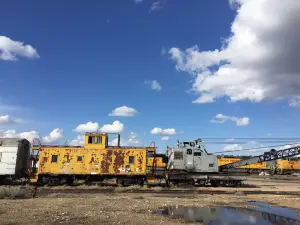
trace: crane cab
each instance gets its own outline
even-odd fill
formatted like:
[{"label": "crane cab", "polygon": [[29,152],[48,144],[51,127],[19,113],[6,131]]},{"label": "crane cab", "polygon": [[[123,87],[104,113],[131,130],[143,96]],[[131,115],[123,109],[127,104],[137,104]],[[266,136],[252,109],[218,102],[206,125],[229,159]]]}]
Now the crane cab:
[{"label": "crane cab", "polygon": [[216,156],[208,153],[207,152],[200,138],[199,140],[191,141],[178,142],[176,146],[171,148],[167,148],[167,154],[169,159],[168,164],[168,169],[173,170],[184,170],[190,172],[218,172],[218,160]]}]

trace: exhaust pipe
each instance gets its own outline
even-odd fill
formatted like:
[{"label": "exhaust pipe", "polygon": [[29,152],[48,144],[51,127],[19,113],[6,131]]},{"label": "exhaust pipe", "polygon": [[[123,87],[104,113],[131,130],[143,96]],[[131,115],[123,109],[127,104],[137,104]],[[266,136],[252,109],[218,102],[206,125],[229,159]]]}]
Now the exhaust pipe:
[{"label": "exhaust pipe", "polygon": [[120,147],[120,134],[118,134],[118,142],[117,146]]}]

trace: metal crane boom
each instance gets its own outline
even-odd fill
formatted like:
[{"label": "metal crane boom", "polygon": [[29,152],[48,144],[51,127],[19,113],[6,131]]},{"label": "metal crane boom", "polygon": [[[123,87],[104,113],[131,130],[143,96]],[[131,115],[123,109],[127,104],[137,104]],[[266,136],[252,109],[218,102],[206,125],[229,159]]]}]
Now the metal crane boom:
[{"label": "metal crane boom", "polygon": [[259,163],[264,162],[271,161],[288,157],[291,157],[300,154],[300,145],[297,146],[280,150],[271,149],[269,152],[265,152],[264,154],[248,159],[243,160],[236,162],[220,166],[218,170],[223,171],[225,169],[230,169],[251,164]]}]

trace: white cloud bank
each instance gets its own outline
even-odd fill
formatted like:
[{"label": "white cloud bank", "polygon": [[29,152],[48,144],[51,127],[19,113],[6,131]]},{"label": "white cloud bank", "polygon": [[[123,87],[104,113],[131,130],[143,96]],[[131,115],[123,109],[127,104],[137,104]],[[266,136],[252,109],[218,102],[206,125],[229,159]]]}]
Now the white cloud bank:
[{"label": "white cloud bank", "polygon": [[118,107],[113,110],[109,115],[110,116],[116,116],[127,117],[131,117],[136,116],[137,112],[137,110],[133,108],[125,106],[120,106],[122,107]]},{"label": "white cloud bank", "polygon": [[57,128],[53,130],[49,135],[42,138],[42,143],[47,143],[45,144],[52,143],[53,143],[60,139],[62,139],[64,136],[63,130],[58,128]]},{"label": "white cloud bank", "polygon": [[96,131],[107,133],[120,133],[124,131],[124,125],[119,121],[115,121],[111,124],[106,124],[101,127],[98,126],[100,125],[96,122],[88,122],[85,124],[81,124],[76,127],[73,131],[81,133],[90,132],[98,132]]},{"label": "white cloud bank", "polygon": [[83,146],[84,144],[84,135],[77,135],[75,139],[71,140],[69,143],[69,145],[74,146]]},{"label": "white cloud bank", "polygon": [[227,121],[228,120],[230,120],[236,123],[237,126],[247,126],[249,124],[250,120],[248,117],[240,117],[242,118],[230,116],[226,116],[222,114],[217,114],[215,118],[217,118],[209,121],[212,123],[223,123]]},{"label": "white cloud bank", "polygon": [[290,106],[300,106],[300,66],[299,62],[300,54],[300,29],[296,29],[300,23],[300,1],[296,0],[230,0],[231,6],[236,9],[237,14],[231,26],[231,35],[225,39],[221,48],[208,51],[201,51],[198,46],[182,50],[176,47],[171,48],[169,51],[171,58],[175,61],[177,70],[186,71],[194,75],[193,91],[200,95],[193,103],[208,103],[216,101],[217,98],[228,97],[231,102],[246,100],[254,102],[260,102],[264,100],[269,100],[290,99]]},{"label": "white cloud bank", "polygon": [[156,127],[154,128],[150,131],[151,134],[158,135],[175,135],[179,133],[183,133],[181,132],[177,132],[175,128],[167,128],[165,129]]},{"label": "white cloud bank", "polygon": [[8,130],[0,133],[0,137],[3,138],[22,138],[26,139],[31,142],[36,138],[41,139],[41,143],[43,144],[47,144],[54,143],[60,139],[61,139],[64,137],[63,130],[58,128],[56,128],[47,136],[45,136],[41,138],[38,132],[33,130],[31,131],[19,133],[16,132],[16,130]]},{"label": "white cloud bank", "polygon": [[232,144],[224,146],[224,151],[231,151],[238,150],[242,150],[243,148],[241,145],[237,144]]},{"label": "white cloud bank", "polygon": [[8,60],[13,61],[18,59],[18,57],[31,58],[31,59],[35,58],[39,58],[39,56],[36,50],[30,45],[25,45],[24,43],[17,41],[15,41],[5,36],[0,36],[0,59],[3,60]]}]

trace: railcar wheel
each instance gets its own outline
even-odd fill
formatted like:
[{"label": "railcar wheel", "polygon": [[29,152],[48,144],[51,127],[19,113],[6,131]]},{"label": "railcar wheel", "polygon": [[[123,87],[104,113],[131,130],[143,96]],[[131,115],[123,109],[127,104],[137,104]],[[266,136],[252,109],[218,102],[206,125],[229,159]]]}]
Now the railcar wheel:
[{"label": "railcar wheel", "polygon": [[211,180],[210,182],[212,187],[218,187],[220,185],[219,181],[215,180]]},{"label": "railcar wheel", "polygon": [[205,180],[198,180],[199,185],[201,186],[205,186],[206,183]]}]

